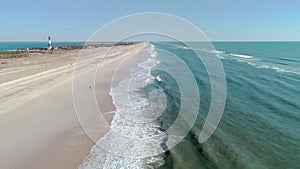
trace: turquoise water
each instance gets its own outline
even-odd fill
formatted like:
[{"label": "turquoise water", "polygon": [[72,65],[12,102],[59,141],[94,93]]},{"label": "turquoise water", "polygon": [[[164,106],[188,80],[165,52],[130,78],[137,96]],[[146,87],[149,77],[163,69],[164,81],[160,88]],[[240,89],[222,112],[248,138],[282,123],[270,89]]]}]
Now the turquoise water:
[{"label": "turquoise water", "polygon": [[[0,42],[0,51],[11,50],[15,50],[25,48],[47,48],[48,46],[48,42],[44,41],[46,42]],[[52,45],[55,46],[80,46],[84,44],[84,42],[52,42]]]},{"label": "turquoise water", "polygon": [[[131,68],[132,74],[131,78],[124,80],[116,87],[112,88],[110,93],[117,108],[112,123],[110,131],[103,138],[98,141],[91,151],[89,156],[79,168],[83,169],[106,168],[127,168],[192,169],[295,169],[300,168],[300,85],[300,42],[214,42],[215,49],[206,49],[210,45],[194,42],[188,44],[199,47],[193,50],[181,43],[161,42],[159,43],[151,43],[145,51],[139,54],[141,59],[139,66]],[[207,74],[207,62],[205,65],[195,54],[195,50],[203,58],[219,58],[223,64],[227,86],[227,96],[223,116],[214,134],[204,144],[198,141],[199,133],[203,127],[212,102],[212,80],[221,77]],[[196,106],[200,107],[197,116],[192,116]],[[179,139],[179,143],[174,148],[174,142]],[[195,96],[200,95],[200,101]],[[187,135],[183,134],[187,130]]]},{"label": "turquoise water", "polygon": [[[197,58],[191,50],[183,47],[183,44],[177,43],[153,43],[157,48],[169,51],[175,54],[183,60],[190,68],[193,71],[198,84],[201,97],[200,111],[196,122],[193,128],[185,139],[177,146],[166,153],[165,164],[159,168],[239,168],[253,168],[258,169],[269,168],[276,169],[291,168],[295,169],[300,167],[300,86],[300,42],[215,42],[214,45],[217,51],[209,51],[206,55],[216,56],[220,58],[223,64],[226,76],[227,86],[227,99],[223,117],[217,129],[211,138],[206,142],[200,145],[197,140],[208,110],[210,103],[210,82],[204,66]],[[174,81],[169,75],[158,70],[155,72],[161,76],[167,89],[168,98],[172,103],[170,106],[171,111],[166,111],[165,117],[161,116],[162,128],[168,128],[173,122],[177,115],[170,115],[180,108],[179,102],[180,98]],[[164,56],[158,52],[158,60],[163,60]]]}]

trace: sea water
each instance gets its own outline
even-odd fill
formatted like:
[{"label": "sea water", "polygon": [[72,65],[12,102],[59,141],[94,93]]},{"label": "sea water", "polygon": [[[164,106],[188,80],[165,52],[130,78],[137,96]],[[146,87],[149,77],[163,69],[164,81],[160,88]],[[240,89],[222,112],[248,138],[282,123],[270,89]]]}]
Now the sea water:
[{"label": "sea water", "polygon": [[[104,168],[108,169],[117,168],[139,168],[184,169],[237,168],[274,169],[291,168],[295,169],[300,167],[300,69],[300,42],[214,42],[215,50],[207,49],[192,49],[183,43],[169,42],[161,42],[159,43],[149,43],[149,47],[141,54],[142,62],[133,69],[131,78],[121,81],[117,87],[112,88],[110,93],[116,108],[116,112],[112,122],[110,131],[93,147],[88,158],[78,168]],[[180,85],[177,79],[168,72],[158,69],[162,65],[170,65],[180,70],[173,59],[166,59],[166,53],[172,53],[190,68],[198,87],[196,93],[200,94],[199,108],[195,122],[187,133],[175,147],[169,148],[171,137],[168,130],[177,119],[182,105],[182,95]],[[205,142],[200,144],[198,138],[211,104],[211,82],[205,66],[193,51],[199,50],[201,55],[208,57],[217,57],[221,59],[226,77],[227,89],[226,103],[222,119],[213,135]],[[186,100],[191,106],[195,105],[195,99],[190,96],[190,100]],[[184,128],[189,125],[184,121],[179,124]],[[157,76],[163,80],[158,82]]]},{"label": "sea water", "polygon": [[[44,42],[40,41],[36,42],[32,41],[33,42],[0,42],[0,51],[15,50],[29,48],[48,48],[48,42],[46,41]],[[52,45],[55,46],[81,46],[85,44],[84,42],[53,42]]]}]

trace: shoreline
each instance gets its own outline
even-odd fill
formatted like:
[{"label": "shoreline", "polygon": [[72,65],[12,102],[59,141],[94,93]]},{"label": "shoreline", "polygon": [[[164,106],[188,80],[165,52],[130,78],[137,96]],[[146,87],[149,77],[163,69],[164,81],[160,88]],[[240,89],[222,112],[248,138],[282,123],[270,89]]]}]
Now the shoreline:
[{"label": "shoreline", "polygon": [[[143,43],[142,41],[140,42],[139,41],[135,42],[104,42],[106,43],[100,42],[88,42],[90,43],[85,42],[77,41],[79,42],[74,41],[66,42],[62,42],[58,41],[52,43],[57,44],[57,45],[58,46],[54,45],[56,47],[49,50],[48,51],[48,47],[37,47],[37,45],[33,45],[30,47],[19,48],[9,49],[1,49],[1,45],[0,48],[0,57],[1,59],[1,54],[8,54],[18,52],[20,53],[25,52],[47,52],[63,50],[67,50],[86,49],[95,48],[104,47],[121,46],[138,44],[139,43]],[[36,41],[38,42],[32,41],[34,42],[30,42],[24,41],[26,42],[20,42],[16,41],[16,42],[0,42],[0,46],[1,44],[2,43],[32,43],[47,44],[47,42],[41,41]],[[70,45],[68,45],[72,43],[79,43],[76,45],[74,44]]]},{"label": "shoreline", "polygon": [[[0,113],[2,117],[0,125],[1,126],[0,133],[3,138],[8,134],[7,139],[2,140],[0,145],[6,146],[1,148],[1,154],[6,154],[1,160],[2,168],[77,168],[82,161],[86,158],[91,148],[94,144],[84,132],[81,127],[74,112],[72,97],[72,93],[70,89],[71,83],[70,75],[72,74],[73,66],[70,64],[65,72],[58,71],[55,75],[43,78],[43,75],[29,79],[32,80],[22,88],[34,92],[38,92],[36,96],[29,98],[26,95],[29,91],[21,92],[20,96],[8,100],[18,101],[18,99],[28,99],[27,101],[10,109],[5,112]],[[113,73],[112,67],[119,64],[124,58],[129,57],[141,51],[146,47],[146,43],[141,43],[125,46],[117,46],[112,52],[116,56],[109,57],[103,61],[104,69],[101,70],[101,76],[97,78],[95,93],[109,91],[111,87],[107,79],[111,78],[110,73]],[[107,92],[107,95],[96,95],[98,103],[106,111],[115,109],[112,102],[111,97]],[[89,51],[94,49],[87,49],[86,53],[91,55],[89,62],[97,62],[93,58],[98,57],[100,49],[94,53],[90,54]],[[111,122],[112,114],[107,114],[106,119]],[[122,80],[124,75],[120,75],[114,80]],[[28,89],[33,83],[38,84],[32,89]],[[14,86],[13,89],[6,89],[11,92],[17,90]],[[1,105],[10,105],[12,101],[9,101]],[[9,84],[8,86],[17,85],[19,82]],[[88,87],[81,92],[89,92]],[[102,53],[108,48],[102,48]],[[130,64],[124,67],[124,73],[126,67],[130,66]],[[52,88],[45,92],[44,89]],[[90,83],[82,81],[83,84]],[[88,58],[83,58],[83,62]],[[84,69],[88,70],[87,65]],[[58,85],[53,87],[53,84]],[[0,94],[3,94],[2,89]],[[42,91],[40,94],[38,91]],[[89,120],[88,118],[83,120]]]}]

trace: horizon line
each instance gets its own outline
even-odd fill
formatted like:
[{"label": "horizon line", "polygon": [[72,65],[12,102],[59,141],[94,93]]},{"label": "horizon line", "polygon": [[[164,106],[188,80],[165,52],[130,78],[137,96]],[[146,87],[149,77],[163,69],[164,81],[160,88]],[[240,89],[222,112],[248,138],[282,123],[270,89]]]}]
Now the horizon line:
[{"label": "horizon line", "polygon": [[[211,43],[212,42],[300,42],[300,40],[210,40]],[[0,43],[7,42],[46,42],[49,40],[0,40]],[[85,40],[84,40],[52,40],[52,42],[89,42]],[[154,41],[141,41],[143,40],[137,41],[139,40],[136,40],[132,41],[125,41],[128,42],[179,42],[177,41],[158,41],[160,40]],[[183,41],[186,42],[209,42],[209,41],[197,41],[192,40],[188,41]],[[103,41],[89,41],[91,42],[105,42]],[[119,42],[117,41],[104,41],[107,42]]]}]

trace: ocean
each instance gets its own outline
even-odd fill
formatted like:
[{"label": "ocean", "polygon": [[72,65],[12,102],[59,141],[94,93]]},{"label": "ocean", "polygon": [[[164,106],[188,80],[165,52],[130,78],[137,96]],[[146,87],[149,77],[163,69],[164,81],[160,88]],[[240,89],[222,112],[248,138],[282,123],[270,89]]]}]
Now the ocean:
[{"label": "ocean", "polygon": [[191,59],[188,49],[184,52],[182,48],[176,50],[172,49],[172,44],[156,44],[157,46],[180,54],[176,56],[184,58],[195,74],[200,92],[203,96],[201,99],[201,105],[198,118],[193,128],[183,142],[169,152],[165,159],[165,163],[160,168],[244,168],[267,169],[300,168],[300,98],[300,42],[214,42],[215,50],[210,53],[220,58],[222,62],[226,76],[227,88],[227,93],[225,109],[219,125],[212,137],[202,144],[197,141],[197,137],[199,132],[202,128],[206,116],[201,114],[207,112],[210,103],[209,90],[209,80],[199,67],[200,63],[195,64]]},{"label": "ocean", "polygon": [[[148,168],[171,169],[253,169],[281,169],[286,168],[293,169],[300,168],[300,61],[300,42],[213,42],[215,50],[202,48],[192,49],[184,43],[168,42],[150,43],[151,47],[141,54],[142,62],[136,67],[132,69],[132,77],[121,82],[119,86],[111,89],[111,95],[117,108],[111,127],[111,131],[92,148],[90,155],[79,168]],[[212,75],[207,72],[207,67],[196,54],[195,49],[203,57],[220,59],[223,67],[226,80],[226,98],[224,110],[221,120],[211,137],[203,143],[199,141],[199,134],[204,126],[209,111],[212,104]],[[197,46],[197,42],[192,42],[193,46]],[[197,111],[196,117],[193,111]]]},{"label": "ocean", "polygon": [[[210,51],[210,55],[215,55],[221,59],[225,72],[227,87],[226,103],[223,115],[218,127],[212,136],[205,143],[201,144],[196,140],[202,128],[210,102],[210,86],[208,78],[203,67],[200,67],[201,63],[197,63],[189,52],[192,50],[183,48],[173,49],[176,44],[172,43],[154,44],[157,48],[162,48],[174,52],[187,63],[195,74],[201,97],[201,101],[200,108],[197,120],[193,128],[181,143],[173,149],[169,151],[165,159],[165,163],[160,167],[161,169],[174,168],[197,168],[201,169],[220,168],[224,169],[228,168],[279,169],[288,168],[293,169],[300,168],[300,73],[300,42],[214,42],[215,51]],[[165,85],[170,85],[166,81]]]},{"label": "ocean", "polygon": [[[27,48],[48,48],[48,42],[46,41],[44,42],[40,41],[34,42],[36,41],[28,42],[6,42],[2,41],[4,42],[0,42],[0,51],[15,50]],[[79,46],[84,45],[84,42],[53,42],[52,45],[55,46]]]},{"label": "ocean", "polygon": [[[131,77],[120,82],[118,86],[112,88],[110,93],[117,109],[111,125],[111,129],[92,149],[89,156],[79,167],[83,169],[110,168],[134,169],[145,168],[174,169],[300,169],[300,46],[300,42],[212,42],[215,49],[191,48],[184,43],[170,42],[150,42],[148,48],[140,54],[141,62],[131,69]],[[213,134],[203,144],[199,139],[199,134],[203,128],[212,104],[212,79],[217,78],[207,72],[207,65],[197,56],[195,50],[203,57],[220,59],[224,72],[226,83],[226,97],[224,110],[222,117]],[[19,48],[14,45],[9,47],[0,43],[0,50],[7,50]],[[45,44],[26,44],[30,47],[45,47]],[[202,46],[200,42],[193,42],[192,46]],[[25,48],[24,44],[17,44]]]}]

